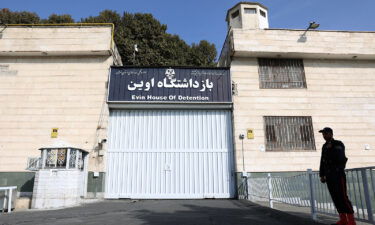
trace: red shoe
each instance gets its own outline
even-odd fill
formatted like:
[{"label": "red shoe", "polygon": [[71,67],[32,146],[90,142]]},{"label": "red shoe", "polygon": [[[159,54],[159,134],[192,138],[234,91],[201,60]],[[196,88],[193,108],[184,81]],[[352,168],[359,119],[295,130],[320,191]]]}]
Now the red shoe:
[{"label": "red shoe", "polygon": [[355,219],[354,218],[354,214],[346,214],[348,222],[347,225],[356,225]]},{"label": "red shoe", "polygon": [[347,217],[347,214],[341,213],[339,213],[340,220],[338,221],[334,224],[331,225],[349,225]]}]

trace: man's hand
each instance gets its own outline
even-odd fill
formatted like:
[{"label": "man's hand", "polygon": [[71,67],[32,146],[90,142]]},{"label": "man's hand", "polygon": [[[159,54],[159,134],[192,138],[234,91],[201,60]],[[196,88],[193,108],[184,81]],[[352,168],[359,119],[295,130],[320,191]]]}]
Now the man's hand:
[{"label": "man's hand", "polygon": [[323,177],[320,177],[320,181],[323,183],[327,182],[326,181],[326,177],[325,176],[321,176]]}]

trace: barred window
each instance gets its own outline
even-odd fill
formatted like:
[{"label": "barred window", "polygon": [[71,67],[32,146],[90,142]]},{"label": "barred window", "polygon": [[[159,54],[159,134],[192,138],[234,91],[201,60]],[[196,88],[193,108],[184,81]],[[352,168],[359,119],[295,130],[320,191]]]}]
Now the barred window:
[{"label": "barred window", "polygon": [[300,117],[278,116],[265,116],[264,119],[265,128],[265,132],[266,150],[272,151],[273,150],[279,151],[290,150],[316,150],[315,143],[312,122],[312,117]]},{"label": "barred window", "polygon": [[306,88],[306,84],[304,68],[303,61],[302,59],[278,59],[262,58],[258,59],[259,68],[260,84],[260,88],[269,89],[295,88]]}]

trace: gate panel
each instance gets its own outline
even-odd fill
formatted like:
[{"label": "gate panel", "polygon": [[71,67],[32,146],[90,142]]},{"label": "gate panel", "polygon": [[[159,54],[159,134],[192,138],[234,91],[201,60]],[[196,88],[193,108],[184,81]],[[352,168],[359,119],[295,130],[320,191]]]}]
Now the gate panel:
[{"label": "gate panel", "polygon": [[149,199],[156,198],[170,199],[183,198],[228,198],[233,197],[232,176],[232,149],[231,120],[229,111],[197,110],[193,111],[169,110],[157,111],[135,110],[114,110],[110,112],[109,141],[107,161],[106,198],[145,198]]}]

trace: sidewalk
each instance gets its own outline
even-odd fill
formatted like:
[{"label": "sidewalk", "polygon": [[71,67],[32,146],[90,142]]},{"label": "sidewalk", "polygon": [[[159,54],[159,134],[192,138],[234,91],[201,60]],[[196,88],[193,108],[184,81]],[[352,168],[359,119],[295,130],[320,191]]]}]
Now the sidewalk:
[{"label": "sidewalk", "polygon": [[[299,207],[281,203],[275,203],[274,201],[274,209],[279,210],[283,212],[289,213],[289,214],[303,218],[310,218],[311,220],[311,212],[309,207]],[[317,217],[318,221],[325,224],[330,224],[335,223],[338,219],[338,217],[336,217],[325,215],[318,214]],[[264,201],[266,202],[257,202],[254,204],[258,204],[265,207],[269,207],[269,202]],[[370,223],[360,222],[361,221],[356,221],[357,225],[370,225]],[[246,200],[240,200],[243,201],[248,201]]]}]

